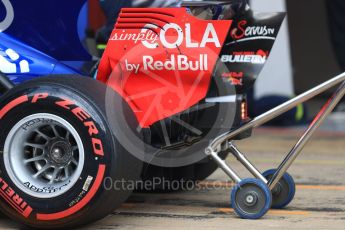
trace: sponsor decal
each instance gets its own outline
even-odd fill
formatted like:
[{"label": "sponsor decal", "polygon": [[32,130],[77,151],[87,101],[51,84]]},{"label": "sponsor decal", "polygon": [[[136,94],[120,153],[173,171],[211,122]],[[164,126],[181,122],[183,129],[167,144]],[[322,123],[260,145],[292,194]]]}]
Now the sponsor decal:
[{"label": "sponsor decal", "polygon": [[238,22],[237,27],[231,30],[230,35],[236,41],[228,43],[229,44],[241,42],[251,40],[275,40],[275,28],[271,28],[267,26],[247,26],[248,22],[245,20],[241,20],[243,21]]},{"label": "sponsor decal", "polygon": [[19,213],[25,217],[26,218],[28,218],[32,212],[34,210],[11,188],[1,177],[0,180],[0,196],[11,206]]},{"label": "sponsor decal", "polygon": [[69,203],[69,207],[71,207],[75,205],[79,202],[80,202],[87,192],[84,190],[80,193],[79,194],[74,200]]},{"label": "sponsor decal", "polygon": [[208,23],[205,29],[201,42],[194,41],[192,38],[193,31],[190,23],[186,23],[184,30],[178,25],[174,23],[170,23],[163,26],[163,27],[158,34],[153,31],[159,28],[154,25],[149,24],[145,26],[146,27],[139,32],[135,33],[127,33],[125,29],[120,32],[116,32],[110,37],[110,41],[133,41],[136,45],[136,43],[141,42],[145,47],[149,49],[153,49],[157,48],[161,43],[164,48],[171,49],[177,48],[183,44],[188,48],[204,48],[208,44],[214,44],[217,48],[221,47],[219,39],[215,29],[212,23]]},{"label": "sponsor decal", "polygon": [[110,39],[112,41],[132,41],[136,44],[139,42],[145,42],[152,45],[152,44],[156,44],[156,43],[159,39],[159,35],[154,32],[151,30],[150,30],[145,29],[138,33],[126,33],[125,29],[124,31],[123,29],[121,33],[116,32]]},{"label": "sponsor decal", "polygon": [[165,61],[155,60],[152,56],[144,55],[142,59],[142,64],[131,64],[126,58],[125,63],[125,67],[127,71],[137,74],[141,68],[145,71],[161,70],[165,70],[194,71],[208,71],[208,58],[207,54],[200,54],[198,60],[190,60],[190,57],[183,55],[171,55],[170,59]]},{"label": "sponsor decal", "polygon": [[69,203],[69,207],[71,207],[75,205],[82,200],[85,195],[86,195],[89,190],[93,180],[94,180],[94,177],[93,177],[89,175],[85,181],[84,185],[83,186],[82,190],[75,199],[74,199]]},{"label": "sponsor decal", "polygon": [[29,129],[32,126],[38,123],[44,123],[49,124],[54,123],[54,120],[41,118],[36,118],[38,119],[31,120],[27,122],[23,125],[22,125],[21,129],[25,130],[25,131]]},{"label": "sponsor decal", "polygon": [[14,19],[14,10],[12,5],[10,1],[8,0],[1,0],[1,1],[4,6],[6,11],[6,15],[2,21],[0,23],[0,33],[3,32],[10,27]]},{"label": "sponsor decal", "polygon": [[244,52],[233,52],[233,54],[231,55],[222,55],[221,60],[222,62],[227,63],[243,63],[260,64],[264,64],[266,61],[269,53],[262,50],[258,50],[257,52],[248,51]]},{"label": "sponsor decal", "polygon": [[70,183],[71,181],[69,180],[68,182],[64,184],[59,187],[52,187],[54,186],[47,187],[43,187],[41,188],[32,184],[29,182],[27,182],[23,183],[24,186],[35,192],[40,193],[54,193],[58,191],[60,191]]},{"label": "sponsor decal", "polygon": [[92,176],[88,176],[83,186],[83,190],[87,192],[88,191],[92,181],[93,181],[94,178]]},{"label": "sponsor decal", "polygon": [[231,83],[232,85],[237,86],[237,85],[241,86],[243,85],[243,81],[244,73],[242,72],[226,72],[228,73],[223,73],[222,75],[223,79],[227,80],[226,81]]},{"label": "sponsor decal", "polygon": [[[89,190],[89,192],[82,191],[77,198],[70,203],[70,208],[60,212],[48,214],[38,213],[36,216],[37,220],[47,221],[52,220],[56,220],[68,217],[68,216],[72,215],[80,210],[86,206],[96,194],[100,187],[105,174],[106,166],[104,165],[99,165],[98,171],[93,184]],[[85,196],[83,195],[86,194]]]},{"label": "sponsor decal", "polygon": [[0,48],[0,71],[7,74],[14,73],[29,73],[30,71],[29,62],[22,57],[15,51],[12,49],[7,49],[3,52]]}]

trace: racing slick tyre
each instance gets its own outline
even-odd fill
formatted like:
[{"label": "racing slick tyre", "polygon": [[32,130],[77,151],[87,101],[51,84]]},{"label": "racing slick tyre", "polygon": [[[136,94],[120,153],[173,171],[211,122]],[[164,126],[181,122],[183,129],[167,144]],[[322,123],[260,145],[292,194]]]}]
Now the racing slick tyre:
[{"label": "racing slick tyre", "polygon": [[90,78],[74,76],[53,76],[34,80],[19,85],[2,96],[0,104],[0,199],[0,209],[8,216],[16,221],[28,226],[38,228],[70,228],[83,225],[103,218],[124,202],[131,195],[131,190],[119,186],[115,189],[105,185],[105,181],[136,180],[140,175],[142,163],[126,151],[116,139],[106,116],[105,93],[115,97],[120,97],[114,91],[110,90],[104,85]]}]

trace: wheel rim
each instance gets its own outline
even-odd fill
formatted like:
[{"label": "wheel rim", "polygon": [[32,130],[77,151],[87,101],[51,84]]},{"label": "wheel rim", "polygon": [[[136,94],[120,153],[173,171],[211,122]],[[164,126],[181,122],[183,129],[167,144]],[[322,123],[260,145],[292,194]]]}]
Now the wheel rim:
[{"label": "wheel rim", "polygon": [[84,150],[81,138],[72,125],[61,117],[52,114],[44,113],[40,113],[25,117],[14,126],[9,133],[6,139],[4,149],[4,159],[5,167],[9,176],[16,186],[27,194],[37,198],[50,198],[62,195],[73,187],[78,180],[84,167]]},{"label": "wheel rim", "polygon": [[[272,208],[280,209],[285,207],[286,206],[293,200],[295,193],[295,184],[292,177],[287,173],[286,172],[273,189],[272,192]],[[269,170],[263,173],[263,174],[267,180],[270,180],[276,171],[276,170],[272,169],[274,170]]]},{"label": "wheel rim", "polygon": [[242,187],[238,189],[235,198],[236,205],[237,207],[243,214],[248,215],[255,215],[259,213],[263,210],[266,205],[267,200],[266,202],[265,194],[260,187],[253,183],[248,183],[240,186]]},{"label": "wheel rim", "polygon": [[291,189],[287,181],[286,181],[283,176],[282,178],[275,187],[272,191],[272,208],[282,208],[286,206],[291,201],[291,197],[290,192],[291,194]]}]

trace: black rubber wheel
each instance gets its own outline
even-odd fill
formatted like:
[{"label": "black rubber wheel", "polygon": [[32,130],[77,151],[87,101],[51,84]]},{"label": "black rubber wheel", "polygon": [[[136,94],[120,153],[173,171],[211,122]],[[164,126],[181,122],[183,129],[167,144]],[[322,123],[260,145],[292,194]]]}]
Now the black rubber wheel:
[{"label": "black rubber wheel", "polygon": [[[3,213],[18,222],[30,227],[55,229],[77,227],[103,218],[124,202],[132,191],[124,186],[118,186],[114,189],[113,184],[117,181],[138,179],[143,165],[124,149],[114,136],[107,117],[105,95],[122,99],[117,94],[102,84],[90,78],[73,76],[55,76],[35,80],[19,85],[2,96],[0,104],[0,152],[0,207]],[[127,117],[135,116],[129,113]]]},{"label": "black rubber wheel", "polygon": [[271,192],[266,184],[260,180],[251,178],[242,180],[238,185],[236,185],[233,189],[231,193],[231,203],[236,213],[240,217],[244,219],[258,219],[265,215],[270,208],[272,203],[272,197]]},{"label": "black rubber wheel", "polygon": [[[295,195],[296,188],[295,187],[295,183],[292,176],[287,173],[286,172],[272,191],[272,208],[277,209],[281,209],[287,206],[293,199]],[[271,169],[264,172],[263,175],[266,179],[270,180],[276,171],[276,169]]]}]

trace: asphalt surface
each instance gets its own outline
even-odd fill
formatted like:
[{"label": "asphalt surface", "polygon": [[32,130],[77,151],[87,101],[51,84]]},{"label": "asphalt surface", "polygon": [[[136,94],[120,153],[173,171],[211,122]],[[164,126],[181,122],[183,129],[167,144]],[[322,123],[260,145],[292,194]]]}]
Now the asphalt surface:
[{"label": "asphalt surface", "polygon": [[[190,191],[160,194],[134,194],[127,203],[106,218],[85,228],[90,229],[202,229],[274,229],[278,228],[287,229],[345,229],[345,133],[341,131],[333,132],[329,128],[319,131],[290,169],[289,173],[293,176],[297,184],[297,189],[295,198],[287,208],[282,210],[272,210],[260,220],[242,220],[236,216],[230,206],[230,193],[232,184],[222,171],[218,170],[196,189]],[[246,153],[247,157],[262,171],[276,167],[295,142],[302,129],[269,129],[257,129],[253,137],[236,143],[239,149]],[[244,178],[250,176],[242,166],[230,157],[226,160]],[[0,221],[1,229],[12,229],[19,228],[16,224],[3,217]]]}]

